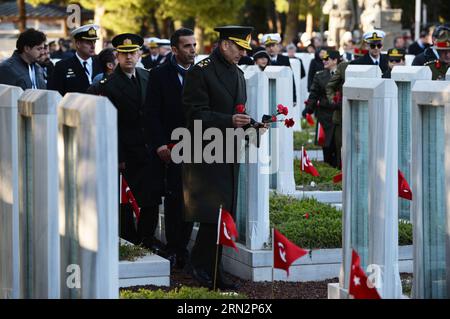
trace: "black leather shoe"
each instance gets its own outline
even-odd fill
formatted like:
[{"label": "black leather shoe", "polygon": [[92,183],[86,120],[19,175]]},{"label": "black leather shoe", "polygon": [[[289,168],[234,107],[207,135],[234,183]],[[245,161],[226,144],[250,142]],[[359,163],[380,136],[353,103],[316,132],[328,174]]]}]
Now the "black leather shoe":
[{"label": "black leather shoe", "polygon": [[209,288],[213,287],[212,286],[212,279],[211,277],[205,270],[197,268],[193,268],[192,271],[192,275],[195,280],[202,286]]},{"label": "black leather shoe", "polygon": [[164,257],[165,257],[169,254],[167,254],[165,245],[160,241],[154,237],[152,238],[144,238],[142,241],[143,246],[158,255]]}]

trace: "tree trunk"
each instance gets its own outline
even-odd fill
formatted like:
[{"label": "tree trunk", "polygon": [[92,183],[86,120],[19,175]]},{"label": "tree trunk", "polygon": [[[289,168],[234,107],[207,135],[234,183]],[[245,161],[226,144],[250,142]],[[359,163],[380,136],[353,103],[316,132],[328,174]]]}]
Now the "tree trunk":
[{"label": "tree trunk", "polygon": [[[94,24],[101,26],[102,24],[102,19],[105,13],[105,8],[104,6],[97,3],[95,8],[94,15]],[[103,48],[104,40],[106,36],[106,31],[104,28],[100,28],[100,29],[97,35],[100,39],[96,41],[95,48],[96,52],[99,53]]]},{"label": "tree trunk", "polygon": [[289,44],[296,37],[297,37],[299,29],[298,26],[299,4],[299,0],[289,0],[289,10],[287,14],[287,18],[286,29],[284,38],[283,43],[285,45]]},{"label": "tree trunk", "polygon": [[17,0],[17,4],[19,15],[19,29],[20,33],[24,32],[26,29],[26,13],[25,0]]},{"label": "tree trunk", "polygon": [[306,22],[306,33],[312,36],[313,30],[313,17],[311,13],[307,13]]},{"label": "tree trunk", "polygon": [[198,24],[199,19],[197,16],[195,20],[194,34],[197,44],[197,52],[198,54],[202,54],[205,52],[204,49],[204,28],[200,26],[199,22]]},{"label": "tree trunk", "polygon": [[153,33],[154,33],[156,37],[161,37],[161,34],[159,28],[158,23],[155,12],[155,9],[152,9],[151,12],[151,20],[153,27]]}]

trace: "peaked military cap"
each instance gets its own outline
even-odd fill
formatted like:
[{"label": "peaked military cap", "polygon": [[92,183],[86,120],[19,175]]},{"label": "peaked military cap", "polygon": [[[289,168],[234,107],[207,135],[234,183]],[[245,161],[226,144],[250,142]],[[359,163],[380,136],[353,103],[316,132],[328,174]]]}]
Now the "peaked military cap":
[{"label": "peaked military cap", "polygon": [[156,48],[158,47],[158,43],[160,40],[159,38],[155,37],[149,37],[151,38],[147,38],[146,41],[148,43],[148,47],[151,48]]},{"label": "peaked military cap", "polygon": [[168,47],[166,46],[170,47],[171,45],[170,40],[168,39],[159,39],[159,41],[157,41],[158,46],[161,47]]},{"label": "peaked military cap", "polygon": [[404,61],[405,57],[406,51],[403,49],[402,49],[393,48],[389,49],[387,54],[389,60],[394,60],[403,59]]},{"label": "peaked military cap", "polygon": [[254,27],[240,26],[223,26],[221,27],[216,27],[214,30],[220,33],[220,39],[224,39],[231,40],[239,46],[247,50],[251,50],[250,41],[251,43],[251,33]]},{"label": "peaked military cap", "polygon": [[130,52],[134,52],[138,50],[142,47],[144,41],[142,37],[138,35],[130,33],[123,33],[125,34],[120,34],[116,36],[112,39],[112,45],[116,48],[117,52],[121,52],[125,53]]},{"label": "peaked military cap", "polygon": [[367,32],[363,35],[363,38],[366,42],[371,43],[382,42],[385,36],[385,32],[381,30],[375,30]]},{"label": "peaked military cap", "polygon": [[87,40],[92,41],[100,39],[97,35],[97,30],[101,29],[98,25],[90,24],[88,24],[75,29],[71,32],[72,37],[77,40]]},{"label": "peaked military cap", "polygon": [[264,34],[261,41],[262,41],[263,44],[267,46],[267,45],[274,44],[278,44],[281,42],[281,38],[280,34],[276,33],[272,33],[270,34]]}]

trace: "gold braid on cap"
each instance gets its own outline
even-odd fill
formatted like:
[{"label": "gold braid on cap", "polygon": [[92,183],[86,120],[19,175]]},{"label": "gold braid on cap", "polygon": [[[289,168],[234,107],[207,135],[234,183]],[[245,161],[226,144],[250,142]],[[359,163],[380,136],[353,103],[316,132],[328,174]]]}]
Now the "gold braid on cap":
[{"label": "gold braid on cap", "polygon": [[234,37],[228,37],[228,39],[233,41],[238,45],[246,49],[251,50],[250,41],[251,43],[251,36],[250,34],[245,38],[247,39],[243,39]]}]

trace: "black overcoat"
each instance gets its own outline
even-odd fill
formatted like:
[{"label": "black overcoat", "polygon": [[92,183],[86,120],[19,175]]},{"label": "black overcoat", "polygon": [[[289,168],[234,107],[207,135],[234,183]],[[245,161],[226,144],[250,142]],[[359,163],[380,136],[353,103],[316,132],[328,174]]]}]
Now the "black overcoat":
[{"label": "black overcoat", "polygon": [[[232,117],[236,112],[236,104],[246,104],[246,88],[243,73],[236,65],[226,62],[219,50],[215,49],[211,55],[197,64],[187,73],[183,93],[183,101],[187,126],[191,132],[191,136],[194,136],[193,131],[194,120],[201,120],[203,130],[214,127],[219,129],[224,137],[226,128],[232,128]],[[239,164],[235,163],[207,163],[203,160],[202,163],[183,163],[183,188],[185,208],[185,221],[194,221],[204,223],[217,223],[219,209],[220,205],[234,216],[236,210]],[[206,141],[203,146],[211,142]]]}]

